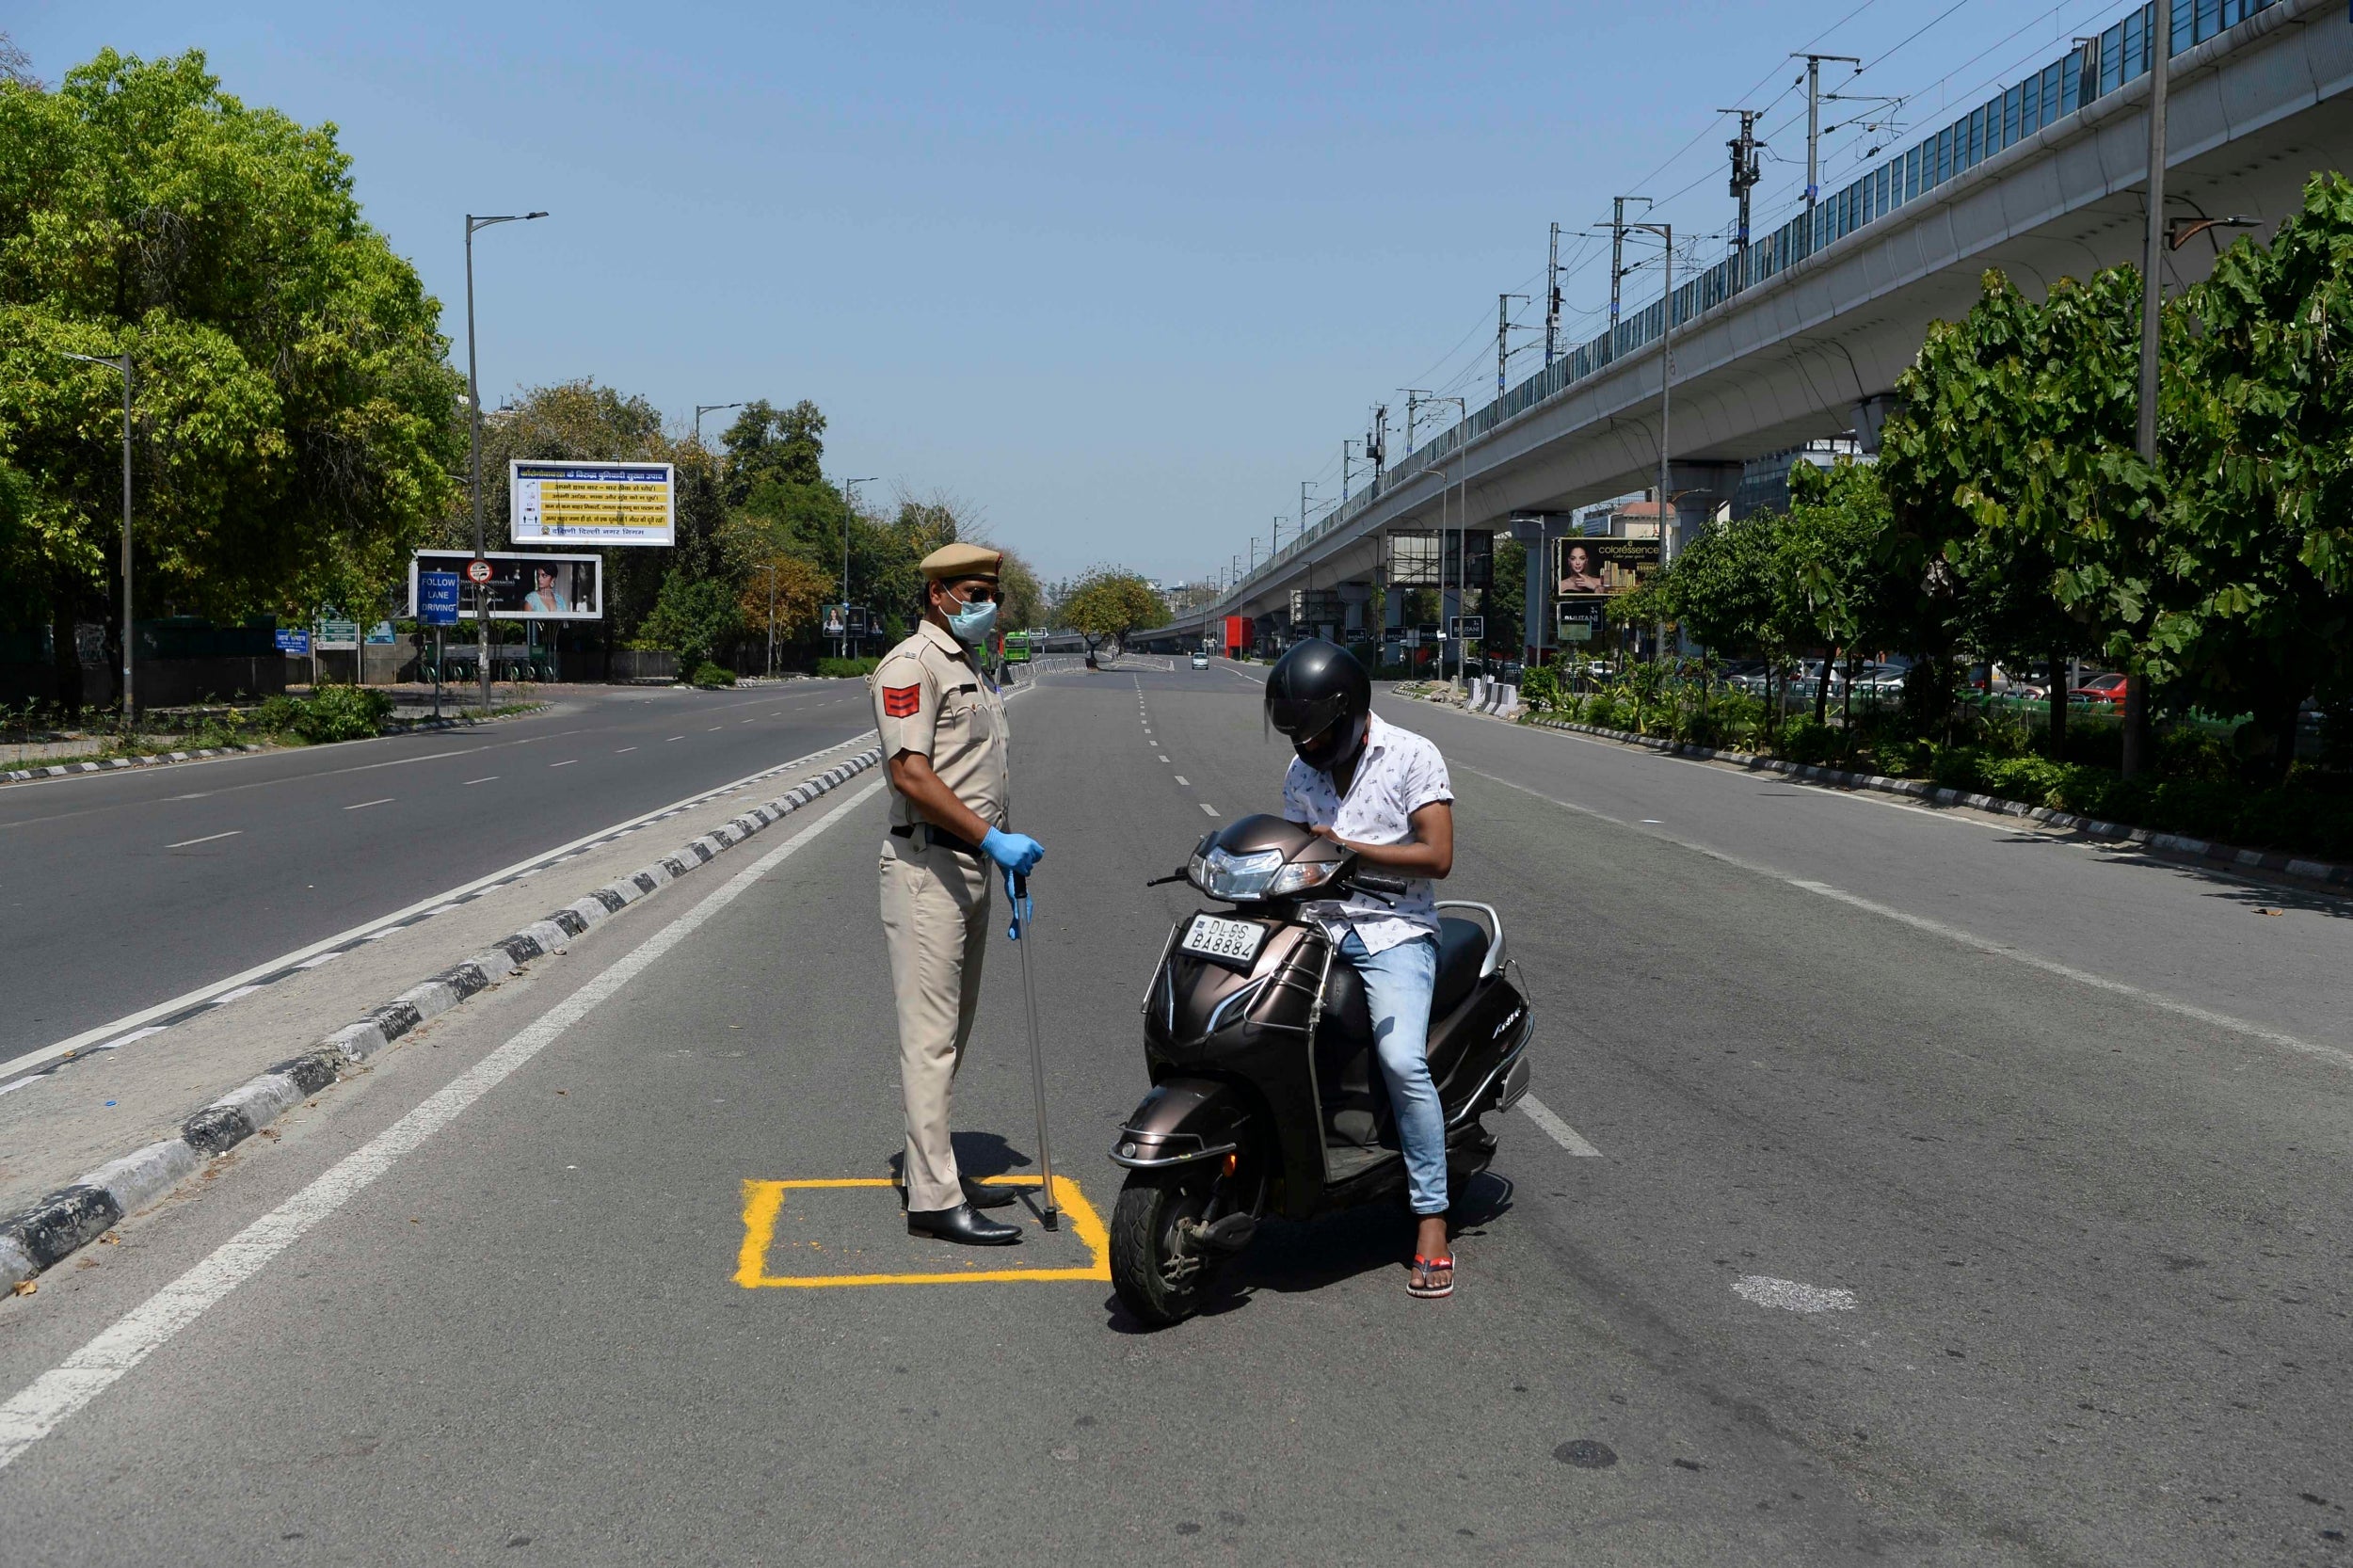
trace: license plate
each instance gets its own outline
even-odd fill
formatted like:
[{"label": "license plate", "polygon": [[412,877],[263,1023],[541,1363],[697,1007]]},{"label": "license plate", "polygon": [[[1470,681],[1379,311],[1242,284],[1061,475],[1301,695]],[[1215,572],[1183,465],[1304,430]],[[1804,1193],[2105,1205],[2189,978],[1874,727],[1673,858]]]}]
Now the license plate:
[{"label": "license plate", "polygon": [[1255,922],[1224,919],[1204,914],[1194,917],[1179,945],[1184,951],[1221,960],[1246,965],[1254,960],[1266,934],[1265,927]]}]

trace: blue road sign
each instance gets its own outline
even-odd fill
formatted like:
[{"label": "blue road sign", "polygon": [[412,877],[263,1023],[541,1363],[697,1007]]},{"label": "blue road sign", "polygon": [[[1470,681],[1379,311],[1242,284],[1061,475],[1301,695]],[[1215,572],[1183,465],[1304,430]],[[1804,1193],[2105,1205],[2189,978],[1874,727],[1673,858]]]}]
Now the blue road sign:
[{"label": "blue road sign", "polygon": [[275,636],[278,648],[283,655],[307,657],[311,652],[311,632],[306,629],[281,629],[276,630]]},{"label": "blue road sign", "polygon": [[418,600],[421,621],[428,625],[453,625],[458,618],[461,577],[456,572],[422,571],[418,574]]}]

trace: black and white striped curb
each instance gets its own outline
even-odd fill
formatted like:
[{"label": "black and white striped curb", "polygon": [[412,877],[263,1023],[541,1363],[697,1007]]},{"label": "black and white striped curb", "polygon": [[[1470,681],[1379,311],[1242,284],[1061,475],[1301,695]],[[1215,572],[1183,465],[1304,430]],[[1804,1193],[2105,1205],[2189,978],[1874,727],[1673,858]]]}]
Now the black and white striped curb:
[{"label": "black and white striped curb", "polygon": [[240,744],[228,746],[79,761],[0,772],[0,783],[16,783],[74,775],[158,766],[263,751],[266,748],[257,744]]},{"label": "black and white striped curb", "polygon": [[756,807],[631,875],[608,884],[426,981],[330,1034],[307,1052],[277,1064],[185,1118],[178,1136],[154,1143],[108,1163],[0,1222],[0,1288],[31,1278],[77,1251],[293,1108],[328,1089],[393,1042],[616,914],[881,762],[880,748],[870,747],[764,804]]},{"label": "black and white striped curb", "polygon": [[1586,734],[1695,760],[1726,761],[1752,770],[1773,771],[1813,783],[1897,793],[1940,805],[1963,807],[2001,815],[2024,817],[2096,838],[2126,840],[2161,853],[2194,859],[2226,869],[2265,871],[2337,888],[2353,888],[2353,867],[2275,852],[2246,849],[2195,838],[2113,823],[1998,796],[1932,785],[1924,781],[1868,775],[1651,737],[1570,721],[1531,716],[1523,721],[1530,726]]}]

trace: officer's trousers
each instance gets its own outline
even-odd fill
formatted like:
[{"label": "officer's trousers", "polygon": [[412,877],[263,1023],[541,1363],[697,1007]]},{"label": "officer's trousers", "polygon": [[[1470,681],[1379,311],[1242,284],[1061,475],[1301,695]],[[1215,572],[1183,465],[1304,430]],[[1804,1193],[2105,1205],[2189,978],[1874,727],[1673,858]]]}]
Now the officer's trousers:
[{"label": "officer's trousers", "polygon": [[911,1212],[949,1209],[964,1202],[950,1131],[950,1094],[976,1014],[990,921],[991,876],[988,863],[936,844],[918,851],[896,839],[886,840],[880,865],[880,902],[896,1000],[905,1132],[904,1176]]}]

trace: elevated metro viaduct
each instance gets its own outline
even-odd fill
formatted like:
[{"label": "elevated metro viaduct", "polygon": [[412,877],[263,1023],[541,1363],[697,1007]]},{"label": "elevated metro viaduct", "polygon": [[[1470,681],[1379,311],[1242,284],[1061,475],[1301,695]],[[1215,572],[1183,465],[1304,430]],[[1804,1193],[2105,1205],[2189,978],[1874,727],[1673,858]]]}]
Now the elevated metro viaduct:
[{"label": "elevated metro viaduct", "polygon": [[[1673,332],[1670,484],[1678,539],[1708,524],[1752,461],[1824,438],[1853,434],[1871,451],[1897,376],[1912,363],[1931,322],[1966,313],[1991,267],[2032,292],[2141,255],[2145,223],[2149,75],[2135,76],[2121,23],[2124,60],[2117,84],[1883,214],[1864,207],[1857,225],[1713,303],[1690,297]],[[1566,525],[1566,512],[1657,483],[1661,357],[1656,304],[1618,335],[1648,338],[1594,364],[1561,362],[1444,435],[1388,470],[1375,488],[1308,531],[1217,603],[1135,641],[1163,651],[1196,645],[1233,614],[1288,632],[1293,589],[1337,589],[1360,603],[1380,580],[1384,535],[1440,527],[1486,533],[1507,526],[1537,552]],[[2167,208],[2182,216],[2252,216],[2260,238],[2296,210],[2312,173],[2353,167],[2353,20],[2342,0],[2175,0],[2176,48],[2169,76]],[[2202,280],[2220,248],[2210,233],[2167,258],[2169,290]],[[1530,571],[1529,627],[1544,624],[1541,568]]]}]

